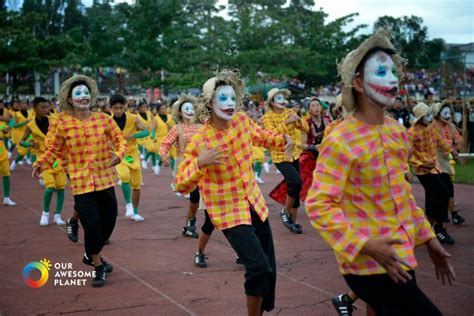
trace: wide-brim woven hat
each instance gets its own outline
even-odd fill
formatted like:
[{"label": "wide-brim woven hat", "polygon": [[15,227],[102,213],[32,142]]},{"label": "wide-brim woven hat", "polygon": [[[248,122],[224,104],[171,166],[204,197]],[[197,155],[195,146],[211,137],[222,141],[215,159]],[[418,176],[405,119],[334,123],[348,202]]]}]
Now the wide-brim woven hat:
[{"label": "wide-brim woven hat", "polygon": [[[339,75],[344,86],[342,90],[342,103],[348,112],[355,110],[355,101],[352,89],[352,81],[356,75],[356,69],[368,52],[373,48],[378,47],[391,50],[395,52],[397,51],[389,39],[390,37],[389,32],[385,29],[382,28],[377,30],[374,34],[367,39],[356,49],[348,53],[344,59],[337,65]],[[403,65],[407,62],[397,52],[391,56],[397,68],[399,78],[403,78]]]},{"label": "wide-brim woven hat", "polygon": [[77,82],[81,81],[85,82],[89,89],[90,95],[91,96],[90,107],[93,107],[96,103],[97,98],[99,93],[96,83],[93,79],[87,76],[81,75],[76,75],[63,82],[60,91],[59,100],[60,98],[60,107],[63,112],[73,113],[73,105],[68,101],[68,97],[70,93],[72,85]]},{"label": "wide-brim woven hat", "polygon": [[209,121],[211,117],[212,109],[211,104],[215,94],[216,87],[222,83],[232,86],[234,90],[236,97],[236,110],[238,111],[242,104],[242,100],[245,95],[245,85],[244,81],[240,77],[240,72],[236,69],[224,69],[218,72],[217,72],[216,76],[209,79],[204,83],[203,88],[203,94],[201,99],[196,108],[195,118],[197,122],[204,123]]},{"label": "wide-brim woven hat", "polygon": [[275,95],[279,94],[279,93],[283,94],[287,99],[289,97],[291,93],[290,90],[286,89],[284,89],[272,88],[272,89],[268,91],[267,96],[267,100],[266,98],[265,104],[268,109],[268,110],[272,110],[272,107],[270,106],[270,102],[274,99]]},{"label": "wide-brim woven hat", "polygon": [[180,107],[183,103],[188,102],[192,103],[195,108],[196,108],[197,104],[197,98],[191,95],[187,95],[185,94],[179,96],[178,100],[174,102],[172,106],[171,113],[173,118],[176,123],[182,123],[182,119],[180,111]]},{"label": "wide-brim woven hat", "polygon": [[431,108],[426,104],[422,102],[420,102],[413,108],[413,112],[415,116],[413,123],[414,124],[424,117],[427,113],[431,111]]}]

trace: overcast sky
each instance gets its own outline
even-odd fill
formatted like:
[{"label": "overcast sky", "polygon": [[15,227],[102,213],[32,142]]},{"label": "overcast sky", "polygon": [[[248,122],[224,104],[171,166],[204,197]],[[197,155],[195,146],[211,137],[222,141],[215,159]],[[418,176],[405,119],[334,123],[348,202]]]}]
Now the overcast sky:
[{"label": "overcast sky", "polygon": [[[333,20],[337,18],[354,12],[358,12],[359,16],[355,18],[355,24],[369,24],[365,31],[368,33],[372,32],[373,23],[379,16],[388,15],[399,17],[406,15],[414,15],[422,17],[426,26],[428,27],[429,38],[442,38],[449,43],[467,43],[474,42],[474,0],[363,0],[351,1],[341,0],[316,0],[316,8],[322,7],[324,12],[329,13],[329,20]],[[93,0],[83,0],[83,4],[90,5]],[[228,0],[219,0],[219,3],[227,4]],[[132,0],[118,0],[115,2],[129,2]]]}]

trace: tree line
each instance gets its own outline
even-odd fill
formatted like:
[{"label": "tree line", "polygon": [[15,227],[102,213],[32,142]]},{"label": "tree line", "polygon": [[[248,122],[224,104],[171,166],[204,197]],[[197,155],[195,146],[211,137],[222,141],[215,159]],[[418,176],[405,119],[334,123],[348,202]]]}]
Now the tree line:
[{"label": "tree line", "polygon": [[[125,3],[116,4],[107,0],[94,0],[92,6],[85,7],[80,0],[24,0],[20,10],[9,9],[7,0],[0,0],[0,74],[10,76],[14,91],[21,83],[21,79],[32,72],[47,73],[58,67],[77,68],[119,67],[140,75],[141,83],[151,86],[163,85],[176,89],[198,87],[218,68],[239,68],[250,83],[262,80],[262,73],[265,78],[297,78],[312,86],[338,81],[335,63],[367,37],[361,33],[368,25],[350,26],[358,12],[329,21],[327,12],[317,8],[314,0],[229,0],[226,7],[219,5],[218,0],[138,0],[132,5]],[[428,39],[426,27],[420,17],[413,16],[397,18],[384,15],[376,21],[373,27],[386,26],[391,30],[395,42],[409,62],[408,68],[436,68],[444,43],[442,39]]]}]

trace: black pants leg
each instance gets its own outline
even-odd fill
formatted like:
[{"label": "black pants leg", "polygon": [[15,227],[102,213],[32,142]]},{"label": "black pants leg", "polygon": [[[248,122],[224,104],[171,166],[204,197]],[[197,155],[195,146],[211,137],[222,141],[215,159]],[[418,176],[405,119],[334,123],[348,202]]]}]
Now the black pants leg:
[{"label": "black pants leg", "polygon": [[344,277],[351,290],[360,298],[370,305],[374,310],[377,316],[421,315],[432,316],[443,315],[438,309],[420,289],[417,285],[414,271],[408,271],[414,278],[406,283],[394,283],[387,274],[371,275],[367,276],[351,275],[345,275]]},{"label": "black pants leg", "polygon": [[291,198],[295,198],[295,201],[293,205],[294,208],[298,208],[300,205],[300,193],[302,185],[302,182],[300,174],[299,160],[295,160],[292,162],[287,162],[275,163],[276,168],[281,172],[287,185],[288,189],[288,194]]},{"label": "black pants leg", "polygon": [[276,269],[275,256],[272,235],[268,219],[263,223],[256,212],[251,209],[252,225],[240,225],[229,229],[223,230],[225,236],[245,266],[245,281],[244,285],[246,295],[263,297],[262,309],[266,311],[270,311],[274,308],[276,279]]},{"label": "black pants leg", "polygon": [[197,186],[190,194],[190,202],[194,204],[198,204],[200,199],[200,196],[199,189]]},{"label": "black pants leg", "polygon": [[211,235],[215,228],[210,218],[208,213],[207,210],[204,210],[205,214],[205,220],[201,228],[202,232],[207,235]]},{"label": "black pants leg", "polygon": [[441,173],[441,176],[443,183],[447,189],[449,198],[453,198],[454,196],[454,187],[451,177],[448,173]]},{"label": "black pants leg", "polygon": [[417,175],[420,182],[425,190],[425,211],[427,216],[437,221],[443,221],[448,218],[448,214],[449,194],[447,189],[444,184],[440,174],[428,174],[424,175]]},{"label": "black pants leg", "polygon": [[75,203],[75,207],[84,230],[84,237],[85,251],[88,256],[95,255],[100,253],[106,241],[111,235],[115,226],[117,214],[117,202],[115,196],[115,192],[113,187],[100,191],[91,192],[74,196]]}]

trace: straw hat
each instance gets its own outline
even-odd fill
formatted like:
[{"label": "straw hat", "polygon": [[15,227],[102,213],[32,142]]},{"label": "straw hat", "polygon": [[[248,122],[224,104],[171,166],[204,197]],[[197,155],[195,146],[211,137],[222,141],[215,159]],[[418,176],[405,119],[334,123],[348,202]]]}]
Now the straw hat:
[{"label": "straw hat", "polygon": [[71,86],[75,83],[79,81],[83,81],[88,86],[91,98],[90,103],[90,107],[93,107],[95,105],[98,94],[98,89],[95,81],[91,78],[87,76],[81,75],[76,75],[63,82],[60,91],[59,100],[60,98],[60,107],[63,112],[73,113],[73,106],[68,100],[69,95],[71,91]]},{"label": "straw hat", "polygon": [[218,72],[217,72],[216,76],[209,79],[204,83],[203,88],[203,95],[201,99],[196,108],[195,119],[199,122],[205,123],[210,120],[212,111],[211,103],[214,97],[216,88],[219,83],[224,83],[233,87],[236,96],[236,100],[237,110],[242,105],[242,99],[245,95],[245,85],[244,81],[240,77],[240,72],[236,69],[224,69]]},{"label": "straw hat", "polygon": [[272,110],[272,108],[270,104],[270,102],[272,102],[275,96],[276,95],[280,93],[284,95],[286,99],[287,98],[288,98],[291,93],[288,89],[284,89],[272,88],[272,89],[268,91],[267,96],[267,100],[266,98],[265,104],[267,108],[267,110]]},{"label": "straw hat", "polygon": [[[396,52],[395,48],[389,40],[389,32],[385,29],[378,29],[372,36],[367,39],[356,49],[348,53],[344,59],[337,65],[339,75],[344,86],[342,92],[342,103],[348,112],[354,110],[355,106],[355,102],[352,89],[352,81],[356,74],[356,69],[368,52],[373,48],[378,47],[391,50]],[[403,78],[403,65],[407,62],[397,53],[392,55],[391,54],[392,59],[396,66],[398,71],[399,77]]]},{"label": "straw hat", "polygon": [[417,123],[418,121],[424,117],[427,113],[431,111],[431,109],[429,106],[422,102],[420,102],[413,108],[413,112],[415,116],[415,118],[413,122],[413,124]]},{"label": "straw hat", "polygon": [[177,101],[174,102],[172,106],[171,113],[175,122],[178,124],[182,122],[182,119],[180,111],[180,107],[183,103],[188,102],[190,102],[195,108],[197,104],[197,98],[191,95],[180,95]]}]

